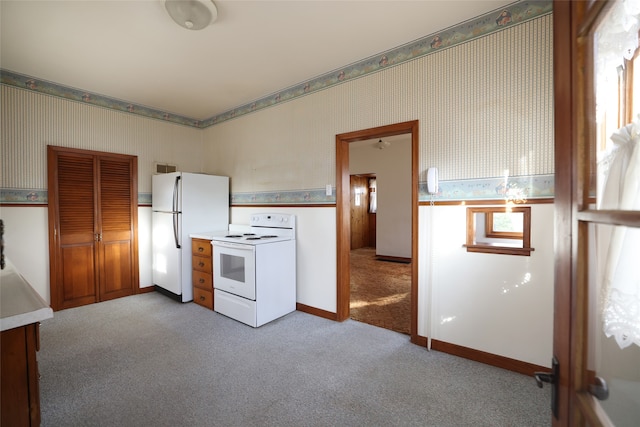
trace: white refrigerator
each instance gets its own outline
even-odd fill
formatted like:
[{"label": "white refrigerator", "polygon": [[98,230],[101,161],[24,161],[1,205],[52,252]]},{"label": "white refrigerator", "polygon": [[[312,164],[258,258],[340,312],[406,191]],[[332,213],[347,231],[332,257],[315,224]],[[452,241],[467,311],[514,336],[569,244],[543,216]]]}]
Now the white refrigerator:
[{"label": "white refrigerator", "polygon": [[191,270],[191,245],[190,234],[215,230],[227,230],[229,222],[229,177],[180,172],[152,175],[152,282],[162,292],[183,302],[193,301]]}]

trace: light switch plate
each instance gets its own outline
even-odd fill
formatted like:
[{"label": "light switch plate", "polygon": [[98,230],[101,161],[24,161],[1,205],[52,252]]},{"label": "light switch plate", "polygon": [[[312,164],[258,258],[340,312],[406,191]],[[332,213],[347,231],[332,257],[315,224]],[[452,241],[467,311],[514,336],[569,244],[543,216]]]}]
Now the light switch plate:
[{"label": "light switch plate", "polygon": [[332,194],[332,186],[333,185],[330,184],[326,185],[326,194],[327,196],[331,196]]}]

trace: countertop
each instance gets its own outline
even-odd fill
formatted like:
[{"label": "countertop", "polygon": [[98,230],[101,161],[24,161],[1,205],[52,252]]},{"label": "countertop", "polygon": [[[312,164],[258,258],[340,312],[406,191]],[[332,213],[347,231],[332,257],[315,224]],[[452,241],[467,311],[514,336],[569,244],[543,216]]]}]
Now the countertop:
[{"label": "countertop", "polygon": [[209,231],[192,233],[188,235],[192,238],[196,238],[212,240],[215,236],[224,236],[228,234],[241,233],[250,232],[251,230],[250,225],[240,224],[229,224],[228,229],[219,230],[213,231]]},{"label": "countertop", "polygon": [[53,317],[53,311],[37,292],[35,291],[16,269],[10,260],[6,259],[6,265],[4,269],[0,271],[0,330],[3,331],[38,322]]},{"label": "countertop", "polygon": [[210,231],[201,232],[193,233],[189,234],[189,237],[194,238],[202,239],[211,240],[216,236],[223,236],[230,233],[229,232],[229,231],[225,229],[226,230]]}]

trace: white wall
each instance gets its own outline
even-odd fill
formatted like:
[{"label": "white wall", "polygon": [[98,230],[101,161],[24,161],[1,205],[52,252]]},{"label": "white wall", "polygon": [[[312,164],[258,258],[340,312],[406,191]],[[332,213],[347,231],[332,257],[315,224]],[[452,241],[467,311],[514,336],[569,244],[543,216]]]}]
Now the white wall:
[{"label": "white wall", "polygon": [[335,313],[337,305],[337,271],[336,264],[337,256],[336,223],[336,209],[332,207],[306,208],[292,208],[234,207],[231,211],[231,223],[239,225],[247,225],[251,214],[262,212],[266,213],[283,212],[296,215],[297,231],[296,235],[297,255],[297,302],[330,312]]},{"label": "white wall", "polygon": [[394,141],[390,146],[382,150],[370,145],[350,144],[349,151],[349,174],[356,174],[376,173],[378,210],[376,216],[376,254],[381,255],[406,258],[412,258],[411,213],[411,138],[408,134],[404,139]]},{"label": "white wall", "polygon": [[554,206],[550,204],[533,204],[531,209],[532,221],[531,246],[535,249],[530,256],[520,256],[466,252],[462,246],[466,241],[466,206],[420,206],[419,245],[419,335],[543,366],[549,366],[552,353],[553,320]]},{"label": "white wall", "polygon": [[0,215],[4,223],[4,234],[5,256],[10,259],[16,268],[46,302],[50,303],[49,280],[49,257],[48,234],[48,214],[46,206],[30,207],[17,207],[1,206]]}]

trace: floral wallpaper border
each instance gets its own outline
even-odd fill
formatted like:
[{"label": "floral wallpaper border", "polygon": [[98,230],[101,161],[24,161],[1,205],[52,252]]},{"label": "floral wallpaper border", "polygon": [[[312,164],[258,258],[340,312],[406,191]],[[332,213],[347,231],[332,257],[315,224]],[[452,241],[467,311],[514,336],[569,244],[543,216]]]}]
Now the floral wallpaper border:
[{"label": "floral wallpaper border", "polygon": [[284,102],[396,65],[497,32],[509,26],[522,23],[540,16],[552,13],[553,2],[549,0],[521,1],[443,30],[381,54],[367,59],[275,93],[204,120],[199,120],[143,106],[78,89],[66,87],[34,77],[22,75],[8,70],[0,69],[0,83],[88,104],[198,128],[205,128]]},{"label": "floral wallpaper border", "polygon": [[[481,179],[440,181],[439,186],[439,192],[433,196],[426,192],[426,182],[419,183],[419,202],[490,200],[506,198],[517,203],[525,203],[530,199],[554,197],[554,174],[543,175],[512,177],[502,177]],[[232,193],[230,199],[231,206],[246,205],[295,205],[336,204],[335,187],[332,196],[326,196],[325,188],[319,189],[246,193]],[[15,189],[1,188],[0,193],[0,204],[7,205],[46,205],[48,201],[48,195],[46,190],[36,189]],[[138,193],[138,202],[139,206],[151,206],[151,193]]]},{"label": "floral wallpaper border", "polygon": [[547,198],[553,198],[555,193],[555,180],[553,174],[527,176],[486,178],[482,179],[439,181],[438,194],[432,195],[426,192],[426,182],[419,183],[419,201],[424,202],[433,200],[434,202],[443,201],[463,201],[505,199],[511,200],[517,203],[526,203],[528,199]]}]

